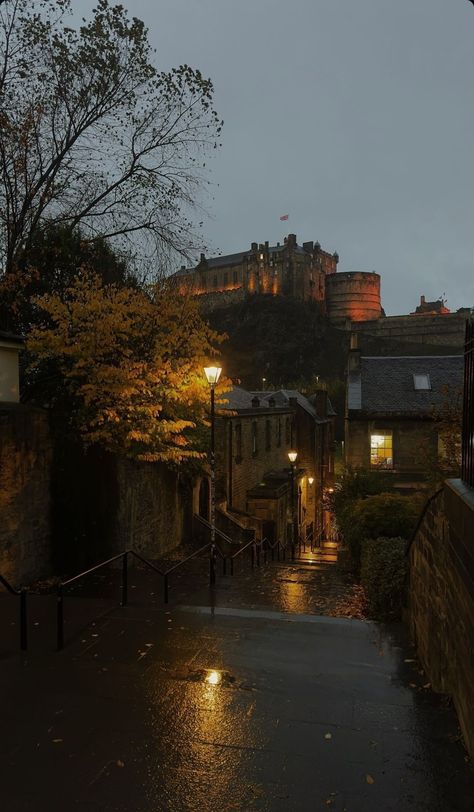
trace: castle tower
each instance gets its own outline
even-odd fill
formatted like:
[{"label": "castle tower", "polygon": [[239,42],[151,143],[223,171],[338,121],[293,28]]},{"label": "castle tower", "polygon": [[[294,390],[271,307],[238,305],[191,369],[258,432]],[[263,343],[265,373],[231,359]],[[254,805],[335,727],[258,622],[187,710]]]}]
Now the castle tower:
[{"label": "castle tower", "polygon": [[381,318],[382,312],[380,290],[380,275],[374,272],[355,272],[340,272],[328,275],[325,280],[326,300],[326,311],[330,320],[336,323],[347,320],[356,321],[366,321]]}]

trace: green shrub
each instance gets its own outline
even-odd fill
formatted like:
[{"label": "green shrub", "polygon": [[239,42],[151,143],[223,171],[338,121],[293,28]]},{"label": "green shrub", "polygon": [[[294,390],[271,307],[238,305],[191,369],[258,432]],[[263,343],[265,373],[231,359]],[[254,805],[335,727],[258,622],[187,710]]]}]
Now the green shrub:
[{"label": "green shrub", "polygon": [[369,611],[372,617],[381,620],[395,620],[400,618],[402,608],[404,604],[407,569],[406,540],[400,537],[394,538],[379,537],[381,538],[364,540],[362,548],[361,582],[366,594]]},{"label": "green shrub", "polygon": [[361,562],[361,544],[363,539],[375,539],[381,537],[401,537],[407,540],[412,535],[419,517],[420,507],[419,496],[404,496],[392,493],[382,493],[348,503],[342,514],[342,523],[338,519],[341,532],[345,542],[349,548],[354,567],[359,570]]}]

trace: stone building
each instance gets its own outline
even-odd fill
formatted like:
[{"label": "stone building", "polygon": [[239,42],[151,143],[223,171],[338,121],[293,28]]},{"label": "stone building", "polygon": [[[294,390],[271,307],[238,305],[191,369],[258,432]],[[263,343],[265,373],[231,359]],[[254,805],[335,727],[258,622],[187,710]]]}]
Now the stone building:
[{"label": "stone building", "polygon": [[327,276],[337,273],[338,253],[331,254],[323,250],[318,242],[309,241],[298,246],[296,234],[289,234],[282,243],[270,246],[268,242],[258,244],[254,241],[248,250],[228,255],[208,258],[202,253],[199,262],[194,268],[183,267],[173,276],[183,294],[190,292],[194,295],[211,297],[211,303],[216,305],[238,300],[249,294],[255,293],[290,296],[303,300],[312,299],[323,302],[325,298],[325,281]]},{"label": "stone building", "polygon": [[432,469],[436,467],[443,454],[443,424],[439,421],[445,410],[454,406],[456,398],[462,406],[463,370],[463,356],[435,356],[363,357],[358,349],[352,349],[349,354],[345,422],[345,463],[353,468],[371,469],[392,476],[395,487],[416,489],[422,487]]},{"label": "stone building", "polygon": [[[221,406],[216,420],[217,468],[216,488],[217,494],[217,525],[234,539],[242,540],[242,530],[254,529],[258,537],[285,540],[288,536],[288,525],[295,518],[300,536],[316,537],[329,522],[329,517],[323,506],[327,491],[333,484],[333,425],[334,413],[324,390],[308,398],[293,390],[250,392],[237,387],[225,395],[226,403]],[[208,493],[206,480],[201,481],[200,513],[206,517]],[[298,454],[293,476],[288,457],[289,450],[296,450]]]}]

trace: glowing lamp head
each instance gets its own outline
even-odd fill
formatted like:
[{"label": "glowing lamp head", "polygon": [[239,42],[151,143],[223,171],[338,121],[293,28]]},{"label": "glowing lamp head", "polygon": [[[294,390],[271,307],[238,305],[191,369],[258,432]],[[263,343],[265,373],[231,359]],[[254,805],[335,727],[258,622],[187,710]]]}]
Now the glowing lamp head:
[{"label": "glowing lamp head", "polygon": [[205,367],[204,370],[208,384],[211,386],[215,386],[219,379],[223,368],[216,366],[211,366],[209,367]]},{"label": "glowing lamp head", "polygon": [[295,463],[298,455],[299,454],[295,451],[289,451],[288,453],[288,457],[291,464]]},{"label": "glowing lamp head", "polygon": [[219,671],[213,670],[207,673],[205,680],[208,685],[217,685],[221,683],[222,679],[222,675]]},{"label": "glowing lamp head", "polygon": [[314,477],[310,476],[308,478],[308,482],[310,486],[313,485],[314,481]]}]

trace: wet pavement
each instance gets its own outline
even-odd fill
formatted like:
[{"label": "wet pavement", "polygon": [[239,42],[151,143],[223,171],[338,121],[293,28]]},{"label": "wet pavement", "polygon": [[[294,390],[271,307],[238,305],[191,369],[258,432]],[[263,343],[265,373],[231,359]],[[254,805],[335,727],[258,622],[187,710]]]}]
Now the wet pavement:
[{"label": "wet pavement", "polygon": [[213,593],[205,585],[205,562],[199,562],[172,583],[170,607],[163,606],[158,582],[139,570],[130,575],[130,606],[117,607],[117,573],[107,573],[100,583],[102,598],[96,598],[97,580],[66,598],[67,648],[54,653],[54,598],[37,598],[30,627],[31,652],[25,657],[13,652],[12,602],[0,601],[5,630],[0,658],[1,724],[0,754],[2,807],[11,812],[217,812],[221,810],[333,810],[337,812],[449,812],[474,810],[474,773],[463,748],[453,711],[446,699],[432,692],[400,627],[384,628],[369,622],[327,617],[321,611],[337,603],[348,586],[335,565],[318,563],[272,564],[253,574],[245,564],[233,577],[220,578]]}]

